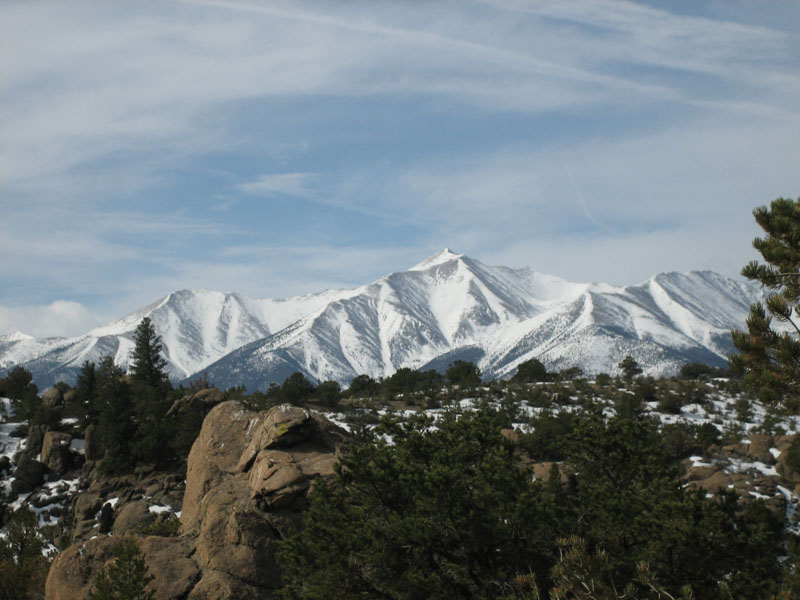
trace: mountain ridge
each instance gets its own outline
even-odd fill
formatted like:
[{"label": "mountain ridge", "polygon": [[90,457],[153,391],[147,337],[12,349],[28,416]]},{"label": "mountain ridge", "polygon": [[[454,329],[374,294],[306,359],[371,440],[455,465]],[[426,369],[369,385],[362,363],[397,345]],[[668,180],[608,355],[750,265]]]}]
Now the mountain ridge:
[{"label": "mountain ridge", "polygon": [[17,332],[0,337],[0,372],[20,364],[30,369],[41,388],[59,379],[72,382],[82,363],[109,354],[124,368],[133,345],[133,331],[144,316],[150,317],[163,341],[169,376],[176,381],[205,376],[222,388],[237,385],[262,389],[298,370],[317,381],[332,379],[346,384],[358,374],[386,377],[401,367],[422,368],[441,363],[447,356],[481,356],[476,362],[487,376],[502,377],[512,374],[520,362],[536,356],[552,369],[580,366],[586,373],[612,372],[623,355],[630,354],[651,374],[664,374],[676,370],[683,361],[700,360],[721,366],[732,351],[729,330],[743,327],[750,303],[762,297],[759,288],[748,282],[738,282],[711,271],[670,272],[657,274],[636,285],[620,287],[605,283],[575,283],[531,269],[488,266],[475,259],[444,249],[405,271],[392,272],[372,282],[352,289],[332,290],[285,299],[252,298],[235,293],[206,290],[177,290],[126,316],[74,338],[33,338]]}]

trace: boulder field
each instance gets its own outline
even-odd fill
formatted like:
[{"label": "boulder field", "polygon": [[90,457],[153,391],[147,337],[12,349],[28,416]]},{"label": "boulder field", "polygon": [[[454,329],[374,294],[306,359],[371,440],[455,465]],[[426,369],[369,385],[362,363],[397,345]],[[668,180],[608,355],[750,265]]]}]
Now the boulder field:
[{"label": "boulder field", "polygon": [[350,440],[347,432],[316,413],[286,404],[258,413],[246,410],[239,402],[228,401],[217,405],[207,416],[189,454],[178,534],[170,537],[147,535],[138,526],[154,518],[148,495],[127,504],[117,515],[112,505],[78,499],[82,511],[98,521],[96,535],[75,541],[54,559],[47,579],[46,600],[71,600],[88,597],[97,571],[112,558],[114,547],[122,536],[134,536],[154,578],[148,586],[158,600],[208,600],[269,598],[281,583],[275,555],[275,542],[298,526],[308,493],[318,479],[332,476],[339,450]]}]

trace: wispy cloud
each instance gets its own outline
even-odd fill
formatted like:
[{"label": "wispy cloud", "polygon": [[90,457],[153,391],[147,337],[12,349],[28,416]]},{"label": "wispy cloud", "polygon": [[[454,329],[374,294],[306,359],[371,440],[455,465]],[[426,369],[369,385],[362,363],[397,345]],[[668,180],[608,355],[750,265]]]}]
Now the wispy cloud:
[{"label": "wispy cloud", "polygon": [[[105,314],[134,308],[177,287],[219,287],[259,295],[291,295],[329,286],[351,285],[412,264],[447,245],[481,259],[530,265],[575,279],[636,280],[672,264],[737,271],[753,236],[750,209],[779,195],[796,195],[800,131],[800,43],[793,33],[800,14],[796,6],[774,9],[757,2],[734,14],[725,4],[658,7],[620,0],[549,2],[506,0],[416,3],[346,3],[195,0],[145,3],[71,2],[4,3],[0,8],[0,54],[16,58],[3,64],[0,140],[0,277],[0,302],[7,306],[40,305],[68,297]],[[770,16],[772,10],[793,15],[791,20]],[[703,252],[699,240],[721,250]]]},{"label": "wispy cloud", "polygon": [[266,196],[284,196],[307,197],[314,195],[311,188],[315,175],[312,173],[281,173],[277,174],[261,174],[255,180],[238,184],[235,188],[247,194]]}]

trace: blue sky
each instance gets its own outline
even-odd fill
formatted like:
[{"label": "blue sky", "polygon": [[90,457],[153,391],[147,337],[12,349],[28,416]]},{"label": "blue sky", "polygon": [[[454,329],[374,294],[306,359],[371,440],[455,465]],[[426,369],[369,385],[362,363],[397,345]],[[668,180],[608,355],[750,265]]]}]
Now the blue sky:
[{"label": "blue sky", "polygon": [[289,2],[188,0],[181,2],[3,2],[0,14],[0,333],[18,330],[35,335],[76,335],[182,288],[218,289],[260,297],[283,297],[360,284],[411,266],[446,246],[489,264],[525,266],[572,280],[633,284],[664,270],[712,269],[733,277],[754,255],[749,243],[758,233],[750,211],[776,197],[800,195],[800,3],[759,1],[646,3],[606,1]]}]

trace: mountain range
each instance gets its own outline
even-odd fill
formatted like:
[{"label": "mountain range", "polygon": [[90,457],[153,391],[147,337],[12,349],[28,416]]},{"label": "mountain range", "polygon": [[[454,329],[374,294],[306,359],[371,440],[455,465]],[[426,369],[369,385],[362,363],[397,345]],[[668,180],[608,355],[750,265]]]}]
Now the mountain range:
[{"label": "mountain range", "polygon": [[635,286],[619,287],[601,283],[574,283],[533,270],[491,266],[446,249],[405,271],[392,273],[372,283],[350,290],[334,290],[282,300],[248,298],[239,294],[200,290],[177,291],[119,320],[77,337],[37,339],[18,332],[0,336],[0,374],[20,364],[31,371],[40,389],[59,381],[73,382],[83,362],[111,355],[120,366],[127,367],[135,328],[144,316],[151,318],[161,338],[170,376],[176,382],[204,376],[221,388],[244,384],[249,390],[263,389],[299,370],[314,381],[335,380],[345,385],[360,373],[384,378],[401,367],[446,369],[456,359],[475,361],[486,378],[509,377],[521,362],[538,357],[551,371],[579,365],[585,373],[616,372],[619,361],[630,353],[650,375],[670,374],[689,361],[724,366],[733,349],[729,330],[744,327],[750,304],[763,296],[758,285],[736,281],[710,271],[659,274]]}]

